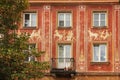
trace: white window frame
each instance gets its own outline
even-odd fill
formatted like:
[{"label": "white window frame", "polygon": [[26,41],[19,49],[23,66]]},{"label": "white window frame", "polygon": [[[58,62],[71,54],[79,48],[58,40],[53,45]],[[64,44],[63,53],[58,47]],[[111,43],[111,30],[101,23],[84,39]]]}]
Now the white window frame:
[{"label": "white window frame", "polygon": [[[72,27],[72,13],[70,12],[58,12],[58,27]],[[62,26],[60,26],[60,21],[59,17],[62,13],[64,16],[63,22],[64,20],[64,25]],[[69,23],[70,26],[65,25],[67,24],[66,21],[67,21],[66,16],[67,14],[71,15],[69,16],[70,18],[69,22],[70,20],[70,25]]]},{"label": "white window frame", "polygon": [[[28,50],[25,51],[25,54],[27,51],[28,57],[26,57],[25,62],[36,61],[37,61],[36,57],[32,55],[30,55],[31,51],[29,50],[31,50],[31,46],[35,46],[33,47],[36,48],[36,44],[29,44],[28,46]],[[34,60],[31,59],[34,58]]]},{"label": "white window frame", "polygon": [[[23,26],[26,27],[36,27],[37,25],[37,13],[35,12],[24,12],[23,15]],[[35,22],[34,20],[35,24],[36,25],[32,25],[33,20],[32,22],[32,17],[33,13],[35,16]],[[25,15],[28,14],[29,16],[28,25],[25,19]],[[26,23],[27,25],[28,26],[25,25]]]},{"label": "white window frame", "polygon": [[[72,50],[72,45],[70,44],[58,44],[58,57],[59,58],[58,61],[58,68],[66,68],[70,67],[71,61],[67,60],[67,58],[72,58],[73,56],[72,57],[72,52],[71,48]],[[60,48],[59,47],[62,46],[63,46],[63,50],[62,53],[63,52],[61,57],[61,54],[60,56],[61,53],[59,53],[60,51],[59,52]],[[69,52],[71,53],[68,54],[65,52],[69,50],[66,50],[66,49],[68,45],[70,49]]]},{"label": "white window frame", "polygon": [[[93,45],[93,53],[92,51],[93,55],[93,61],[91,62],[107,62],[108,61],[107,54],[107,44],[106,43],[102,43],[98,44],[100,43],[96,43],[94,44]],[[105,55],[104,53],[105,57],[104,55],[105,60],[103,61],[101,60],[101,56],[102,56],[100,52],[101,50],[100,46],[102,45],[105,45]],[[94,53],[95,55],[94,50],[95,45],[98,45],[99,47],[99,51],[95,54],[98,54],[98,61],[95,60],[95,57]]]},{"label": "white window frame", "polygon": [[[93,25],[94,27],[106,27],[107,25],[107,12],[105,11],[93,11]],[[98,16],[98,20],[94,20],[95,18],[94,19],[95,15],[96,14],[100,15]],[[105,20],[102,19],[101,21],[101,19],[101,15],[104,14],[105,16]],[[101,22],[102,21],[106,22],[105,23],[105,25],[103,26],[101,24]],[[98,21],[98,26],[95,26],[95,21]]]}]

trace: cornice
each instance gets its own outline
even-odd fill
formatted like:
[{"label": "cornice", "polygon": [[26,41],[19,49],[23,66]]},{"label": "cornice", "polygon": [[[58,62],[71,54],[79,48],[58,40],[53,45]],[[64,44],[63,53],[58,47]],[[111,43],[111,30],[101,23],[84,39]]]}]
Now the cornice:
[{"label": "cornice", "polygon": [[29,3],[119,3],[119,0],[29,0]]}]

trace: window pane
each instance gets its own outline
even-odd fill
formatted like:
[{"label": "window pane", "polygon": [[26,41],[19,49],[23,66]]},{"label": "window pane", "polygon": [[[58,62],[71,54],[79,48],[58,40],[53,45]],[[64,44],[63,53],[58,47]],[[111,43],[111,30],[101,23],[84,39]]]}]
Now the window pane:
[{"label": "window pane", "polygon": [[64,21],[59,21],[59,26],[61,27],[62,26],[63,28],[64,24]]},{"label": "window pane", "polygon": [[58,26],[64,26],[64,14],[63,13],[59,13],[58,16]]},{"label": "window pane", "polygon": [[93,18],[94,16],[93,21],[93,25],[97,27],[99,26],[99,14],[98,13],[94,13]]},{"label": "window pane", "polygon": [[106,61],[106,45],[104,44],[102,45],[100,45],[100,56],[101,54],[100,60],[102,61]]},{"label": "window pane", "polygon": [[29,50],[33,49],[37,46],[35,44],[29,44]]},{"label": "window pane", "polygon": [[70,45],[66,45],[65,47],[66,53],[65,51],[66,56],[64,57],[69,58],[70,58],[70,56],[71,46]]},{"label": "window pane", "polygon": [[59,13],[58,17],[59,15],[59,20],[64,20],[64,14],[63,13]]},{"label": "window pane", "polygon": [[29,59],[29,61],[35,61],[35,57],[34,56],[30,56]]},{"label": "window pane", "polygon": [[64,52],[64,46],[60,45],[59,48],[59,57],[62,58],[64,57],[63,52],[64,54],[63,50]]},{"label": "window pane", "polygon": [[101,13],[101,17],[100,17],[102,21],[103,19],[105,22],[105,13]]},{"label": "window pane", "polygon": [[98,27],[99,25],[99,21],[94,21],[94,27]]},{"label": "window pane", "polygon": [[66,13],[66,25],[64,26],[68,27],[72,26],[70,24],[70,20],[71,14],[70,13]]},{"label": "window pane", "polygon": [[31,16],[31,26],[34,26],[32,27],[37,26],[37,18],[36,13],[32,13]]},{"label": "window pane", "polygon": [[63,62],[64,60],[63,61],[64,55],[64,46],[63,45],[59,45],[59,59],[60,57],[59,62]]},{"label": "window pane", "polygon": [[100,26],[106,26],[105,23],[105,21],[101,21],[100,24]]},{"label": "window pane", "polygon": [[99,15],[100,14],[94,13],[94,21],[99,21]]},{"label": "window pane", "polygon": [[95,59],[92,59],[96,62],[100,61],[99,60],[99,45],[94,45],[94,53],[93,56],[94,54],[93,58]]},{"label": "window pane", "polygon": [[29,14],[25,14],[25,20],[29,20],[30,19],[30,15]]},{"label": "window pane", "polygon": [[24,22],[25,20],[24,25],[25,26],[30,26],[30,14],[25,14],[24,17],[25,17]]}]

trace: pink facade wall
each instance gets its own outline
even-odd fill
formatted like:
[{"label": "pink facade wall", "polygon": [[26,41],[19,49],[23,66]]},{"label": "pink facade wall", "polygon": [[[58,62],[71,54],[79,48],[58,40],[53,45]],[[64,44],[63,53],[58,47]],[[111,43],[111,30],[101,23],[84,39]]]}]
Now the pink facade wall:
[{"label": "pink facade wall", "polygon": [[[49,61],[50,63],[51,58],[56,58],[57,56],[57,44],[60,43],[71,43],[72,45],[72,54],[75,60],[76,71],[79,72],[119,72],[120,70],[120,35],[119,37],[120,31],[120,5],[110,4],[97,5],[87,4],[82,5],[80,4],[44,4],[34,3],[36,4],[31,4],[29,8],[25,11],[36,11],[38,16],[38,26],[35,28],[23,28],[23,26],[21,25],[18,31],[18,33],[26,32],[30,34],[30,37],[29,42],[32,43],[36,43],[39,51],[45,51],[45,54],[38,60],[42,59],[44,61]],[[95,42],[101,43],[106,42],[108,46],[107,48],[108,50],[108,63],[92,63],[92,43],[94,43]],[[92,26],[92,12],[97,10],[98,11],[103,11],[103,10],[107,11],[108,20],[108,24],[107,28],[100,28],[94,29]],[[72,28],[66,29],[59,29],[57,25],[57,15],[58,11],[68,11],[72,12]]]}]

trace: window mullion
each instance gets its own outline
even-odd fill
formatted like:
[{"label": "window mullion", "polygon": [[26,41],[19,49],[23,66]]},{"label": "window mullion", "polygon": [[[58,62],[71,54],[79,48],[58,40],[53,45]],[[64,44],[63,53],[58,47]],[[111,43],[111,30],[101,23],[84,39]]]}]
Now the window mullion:
[{"label": "window mullion", "polygon": [[101,20],[100,16],[101,18],[101,13],[99,13],[99,26],[101,26],[100,23],[101,25]]},{"label": "window mullion", "polygon": [[29,26],[31,26],[31,25],[32,13],[29,13],[30,17]]},{"label": "window mullion", "polygon": [[70,13],[70,26],[72,26],[72,13]]},{"label": "window mullion", "polygon": [[23,26],[25,26],[25,20],[26,22],[25,18],[25,14],[24,12],[23,19]]},{"label": "window mullion", "polygon": [[64,12],[64,28],[66,25],[66,14]]},{"label": "window mullion", "polygon": [[100,46],[99,44],[99,54],[98,52],[99,58],[99,62],[101,62],[101,57],[100,50],[101,52]]}]

